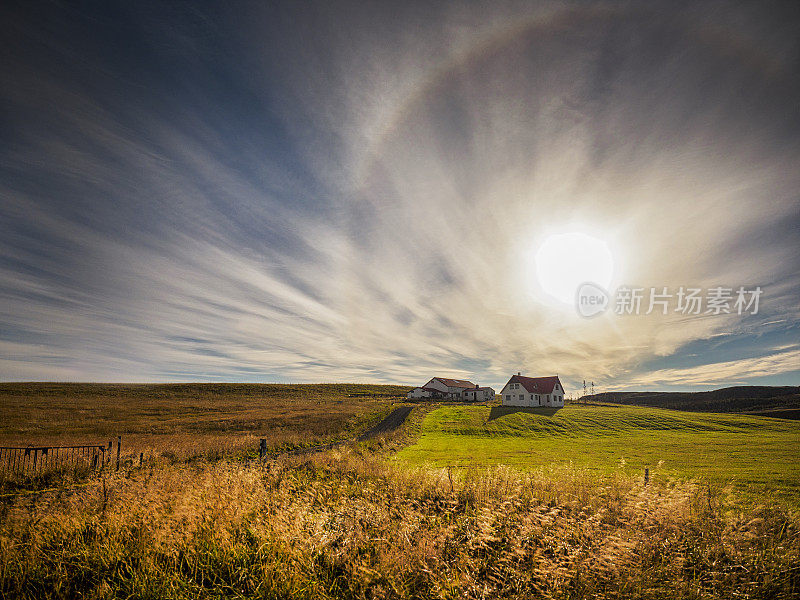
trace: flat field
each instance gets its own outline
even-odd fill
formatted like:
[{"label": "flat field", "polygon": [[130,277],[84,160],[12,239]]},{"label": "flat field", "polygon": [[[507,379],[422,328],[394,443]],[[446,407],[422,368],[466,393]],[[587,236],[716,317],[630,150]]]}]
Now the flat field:
[{"label": "flat field", "polygon": [[562,409],[518,409],[495,406],[445,406],[431,412],[424,419],[419,441],[398,453],[399,460],[418,465],[469,467],[504,464],[525,470],[569,464],[601,474],[612,472],[641,473],[648,466],[653,477],[703,480],[722,485],[731,484],[739,490],[759,494],[765,491],[773,491],[795,503],[800,501],[800,422],[759,416],[687,412],[627,406],[591,406],[569,405]]},{"label": "flat field", "polygon": [[267,438],[270,447],[287,447],[314,444],[348,437],[376,422],[391,409],[392,402],[402,400],[406,387],[360,384],[87,384],[44,383],[0,383],[0,445],[59,445],[101,443],[123,436],[123,451],[183,455],[194,455],[256,449],[259,438]]},{"label": "flat field", "polygon": [[[800,592],[800,522],[797,509],[778,501],[764,488],[796,489],[797,423],[767,418],[605,407],[581,407],[537,414],[483,406],[449,406],[413,412],[408,430],[422,432],[418,442],[387,461],[394,444],[347,444],[312,454],[279,454],[265,461],[245,460],[236,447],[253,449],[257,436],[286,443],[349,437],[387,412],[400,389],[381,386],[28,386],[23,390],[7,388],[2,398],[3,440],[77,440],[123,432],[124,440],[156,441],[159,448],[189,454],[191,461],[165,459],[94,473],[78,484],[32,490],[15,488],[0,496],[0,598],[159,598],[180,600],[202,598],[365,600],[369,598],[552,598],[556,599],[697,598],[796,598]],[[745,459],[734,452],[748,453],[754,463],[744,474],[764,490],[758,503],[739,503],[738,493],[707,485],[704,476],[729,478]],[[644,486],[639,467],[669,453],[652,482]],[[702,463],[709,468],[694,482],[671,479],[667,474],[696,471]],[[221,454],[193,453],[196,440],[223,445]],[[476,468],[442,469],[452,463]]]}]

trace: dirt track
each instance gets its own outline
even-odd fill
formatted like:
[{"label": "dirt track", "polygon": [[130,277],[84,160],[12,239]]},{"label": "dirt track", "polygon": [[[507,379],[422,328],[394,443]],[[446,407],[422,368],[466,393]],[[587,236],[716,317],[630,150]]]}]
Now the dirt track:
[{"label": "dirt track", "polygon": [[401,406],[393,411],[380,422],[370,429],[361,434],[358,438],[359,441],[363,441],[379,435],[391,432],[401,426],[412,410],[414,406]]},{"label": "dirt track", "polygon": [[[376,425],[364,432],[356,438],[359,441],[364,441],[374,437],[394,431],[401,426],[413,409],[413,406],[401,406],[393,411],[386,417]],[[328,450],[342,445],[348,443],[347,441],[338,441],[311,447],[297,449],[281,453],[279,454],[288,455],[297,455]],[[277,455],[269,455],[274,458]]]}]

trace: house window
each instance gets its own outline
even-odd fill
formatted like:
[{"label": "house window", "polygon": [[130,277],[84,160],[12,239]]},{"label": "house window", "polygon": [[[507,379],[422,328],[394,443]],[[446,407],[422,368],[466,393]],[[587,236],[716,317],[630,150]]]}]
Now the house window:
[{"label": "house window", "polygon": [[507,401],[511,401],[511,395],[507,395],[506,398]]}]

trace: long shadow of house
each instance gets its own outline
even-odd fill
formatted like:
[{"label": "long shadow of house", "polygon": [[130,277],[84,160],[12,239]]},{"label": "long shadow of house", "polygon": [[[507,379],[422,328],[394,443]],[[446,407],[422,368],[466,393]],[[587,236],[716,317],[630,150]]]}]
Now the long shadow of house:
[{"label": "long shadow of house", "polygon": [[563,407],[527,407],[505,406],[495,406],[491,408],[488,420],[489,421],[511,414],[520,412],[534,414],[547,417],[552,417]]}]

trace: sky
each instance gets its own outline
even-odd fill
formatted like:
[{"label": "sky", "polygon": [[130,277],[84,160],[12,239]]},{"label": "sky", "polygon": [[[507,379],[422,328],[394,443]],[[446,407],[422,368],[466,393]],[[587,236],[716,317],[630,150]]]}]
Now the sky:
[{"label": "sky", "polygon": [[[800,8],[797,3],[633,2],[115,2],[4,2],[0,12],[0,380],[119,381],[375,382],[420,385],[434,375],[464,378],[500,389],[511,374],[559,375],[569,396],[593,380],[597,390],[698,390],[745,384],[799,385],[800,373]],[[609,309],[588,319],[552,296],[538,269],[541,246],[565,234],[589,236],[604,252],[562,250],[575,266],[607,252]],[[673,309],[618,315],[614,303],[620,288],[663,291],[674,293],[681,288],[762,290],[757,311],[685,314]],[[568,267],[555,262],[556,278]]]}]

